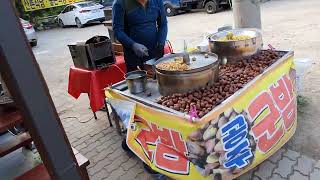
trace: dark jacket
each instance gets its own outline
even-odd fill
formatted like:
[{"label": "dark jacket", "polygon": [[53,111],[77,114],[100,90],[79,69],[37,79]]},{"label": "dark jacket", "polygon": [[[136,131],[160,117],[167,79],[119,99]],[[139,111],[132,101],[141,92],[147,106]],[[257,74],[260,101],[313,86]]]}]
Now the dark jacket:
[{"label": "dark jacket", "polygon": [[[148,0],[146,6],[144,7],[135,0],[115,0],[113,7],[113,28],[116,38],[121,42],[124,47],[126,64],[134,65],[137,63],[142,63],[139,61],[144,61],[149,59],[154,58],[157,48],[157,47],[165,45],[167,34],[167,23],[166,14],[164,9],[162,0]],[[137,43],[145,45],[148,48],[150,57],[146,57],[142,60],[135,56],[134,52],[132,50],[132,44]]]}]

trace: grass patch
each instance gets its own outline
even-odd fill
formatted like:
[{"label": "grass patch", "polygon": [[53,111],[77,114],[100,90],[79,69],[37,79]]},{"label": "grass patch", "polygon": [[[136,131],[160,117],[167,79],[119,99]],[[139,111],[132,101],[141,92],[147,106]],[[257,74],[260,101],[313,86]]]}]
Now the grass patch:
[{"label": "grass patch", "polygon": [[305,106],[309,104],[309,103],[308,100],[309,102],[308,98],[304,97],[305,96],[298,95],[297,100],[298,106]]},{"label": "grass patch", "polygon": [[297,105],[298,113],[301,112],[299,113],[303,112],[303,108],[309,104],[309,99],[306,97],[299,95],[298,94],[297,101]]}]

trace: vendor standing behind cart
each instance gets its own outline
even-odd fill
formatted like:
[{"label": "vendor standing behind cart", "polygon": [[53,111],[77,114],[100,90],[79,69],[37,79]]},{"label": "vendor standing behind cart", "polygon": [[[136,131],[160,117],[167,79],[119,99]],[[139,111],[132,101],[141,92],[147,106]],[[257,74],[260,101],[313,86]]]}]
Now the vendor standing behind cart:
[{"label": "vendor standing behind cart", "polygon": [[162,0],[115,0],[113,7],[113,28],[116,38],[121,42],[124,47],[124,56],[127,68],[127,72],[137,70],[137,66],[143,69],[143,63],[148,60],[155,58],[157,59],[162,57],[164,53],[164,47],[168,31],[167,24],[166,14],[164,8]]}]

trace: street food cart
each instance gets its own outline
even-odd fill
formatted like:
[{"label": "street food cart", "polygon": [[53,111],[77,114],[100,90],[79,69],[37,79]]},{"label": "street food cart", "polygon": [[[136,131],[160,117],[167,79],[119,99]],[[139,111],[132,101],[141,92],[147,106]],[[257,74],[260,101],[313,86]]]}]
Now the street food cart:
[{"label": "street food cart", "polygon": [[[175,179],[233,179],[245,173],[267,159],[284,145],[294,134],[297,124],[297,110],[295,82],[295,70],[292,51],[281,51],[273,49],[263,50],[261,37],[259,33],[248,30],[229,30],[236,35],[250,37],[239,40],[230,40],[230,32],[225,31],[210,36],[210,47],[211,53],[201,53],[205,58],[195,58],[194,54],[190,53],[188,58],[190,61],[187,69],[179,70],[162,69],[159,65],[164,62],[178,62],[180,55],[169,55],[157,61],[154,66],[158,79],[146,79],[146,91],[133,95],[128,88],[124,88],[126,80],[106,89],[106,95],[110,102],[115,101],[132,104],[131,108],[120,107],[120,111],[126,111],[130,121],[125,125],[127,129],[126,141],[128,146],[140,159],[154,170],[160,173]],[[198,71],[211,76],[197,76]],[[232,42],[226,46],[221,38],[228,38],[224,41]],[[220,63],[217,69],[216,60]],[[200,66],[197,61],[203,62]],[[216,61],[210,61],[215,58]],[[186,71],[192,74],[184,73]]]}]

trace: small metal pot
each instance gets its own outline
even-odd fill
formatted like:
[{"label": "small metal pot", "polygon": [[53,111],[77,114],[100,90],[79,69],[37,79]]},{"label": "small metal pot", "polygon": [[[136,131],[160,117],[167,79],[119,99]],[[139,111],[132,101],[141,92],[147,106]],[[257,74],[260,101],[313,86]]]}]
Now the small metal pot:
[{"label": "small metal pot", "polygon": [[135,94],[137,94],[145,91],[146,90],[147,80],[147,71],[137,70],[135,71],[130,72],[125,75],[126,82],[129,89],[130,93]]}]

